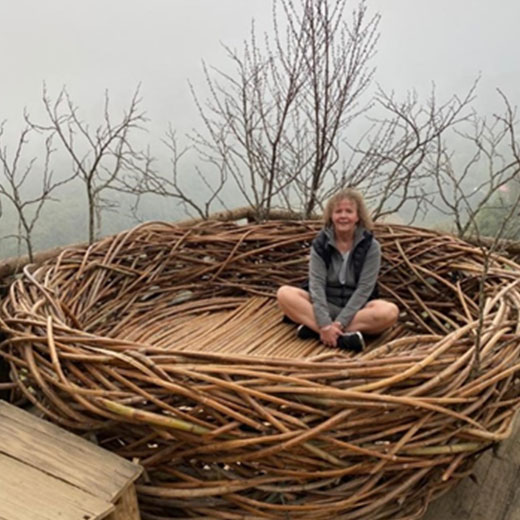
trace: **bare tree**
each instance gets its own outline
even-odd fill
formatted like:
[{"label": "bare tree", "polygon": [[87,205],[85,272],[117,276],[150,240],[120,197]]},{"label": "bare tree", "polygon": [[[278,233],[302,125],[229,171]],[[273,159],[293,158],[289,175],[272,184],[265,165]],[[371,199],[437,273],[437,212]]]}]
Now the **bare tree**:
[{"label": "bare tree", "polygon": [[375,98],[374,110],[380,115],[368,119],[373,125],[359,142],[349,146],[352,152],[348,164],[342,171],[335,184],[355,186],[362,190],[373,209],[373,215],[375,219],[400,211],[404,205],[413,206],[413,216],[418,211],[425,209],[427,198],[435,189],[431,182],[430,164],[442,148],[442,140],[448,131],[455,129],[469,117],[471,101],[475,98],[476,80],[462,97],[454,95],[444,102],[439,103],[434,86],[425,104],[420,103],[417,95],[413,90],[401,101],[379,89]]},{"label": "bare tree", "polygon": [[[498,91],[505,105],[504,113],[499,115],[495,114],[491,122],[474,112],[468,121],[470,129],[456,131],[459,138],[458,149],[472,150],[464,163],[460,159],[460,151],[456,154],[446,143],[439,140],[436,157],[430,166],[430,173],[435,180],[437,197],[432,202],[437,209],[452,219],[458,236],[466,237],[472,234],[482,235],[482,227],[478,217],[506,187],[511,187],[520,181],[520,148],[516,134],[516,111],[503,93]],[[501,237],[506,229],[501,227]]]},{"label": "bare tree", "polygon": [[[501,222],[491,243],[486,246],[482,243],[481,248],[484,254],[484,260],[482,272],[479,282],[479,299],[478,303],[479,309],[479,323],[476,332],[476,347],[475,368],[474,372],[478,375],[480,368],[480,354],[483,336],[484,324],[486,316],[486,300],[485,283],[490,273],[490,264],[493,257],[497,251],[500,251],[501,240],[508,225],[513,221],[517,222],[520,214],[520,190],[511,202],[511,204],[507,212],[503,217]],[[474,223],[473,227],[479,238],[478,224]]]},{"label": "bare tree", "polygon": [[[157,168],[149,151],[146,155],[148,159],[137,164],[133,163],[127,174],[121,178],[122,185],[117,189],[136,196],[133,211],[137,214],[143,195],[153,195],[170,198],[177,201],[184,209],[187,215],[194,214],[203,219],[207,219],[212,211],[212,204],[216,201],[222,206],[226,206],[220,196],[226,182],[225,172],[221,171],[215,178],[204,175],[199,166],[184,166],[182,173],[180,164],[190,151],[190,147],[180,147],[175,130],[170,126],[162,142],[168,151],[169,155],[169,172],[164,174],[161,168]],[[190,188],[193,188],[194,181],[198,181],[206,194],[202,194],[200,189],[194,195],[190,195],[190,189],[185,186],[186,177],[189,181]]]},{"label": "bare tree", "polygon": [[[368,66],[374,53],[378,37],[377,28],[379,19],[378,15],[367,21],[366,4],[362,1],[354,11],[350,25],[342,19],[346,2],[328,2],[324,0],[316,2],[305,2],[302,20],[307,35],[304,73],[309,82],[303,106],[312,139],[309,147],[311,151],[312,159],[310,171],[296,179],[297,183],[302,179],[301,190],[305,195],[305,216],[309,216],[323,197],[319,195],[327,176],[338,161],[340,156],[339,148],[343,132],[360,113],[359,102],[362,95],[371,82],[374,70]],[[290,17],[295,13],[293,8]]]},{"label": "bare tree", "polygon": [[[430,173],[437,187],[436,198],[431,201],[433,206],[452,221],[458,235],[475,243],[481,248],[483,260],[482,271],[479,275],[478,324],[475,341],[476,349],[473,374],[478,375],[480,368],[480,352],[483,339],[484,322],[489,310],[484,284],[493,273],[492,260],[495,255],[500,252],[504,235],[511,224],[517,226],[520,219],[520,145],[517,135],[518,124],[516,111],[502,91],[498,90],[504,104],[504,113],[494,115],[491,122],[474,112],[466,122],[469,126],[469,130],[458,129],[457,155],[446,143],[439,140],[436,155],[430,166]],[[486,221],[481,217],[494,199],[503,200],[500,194],[505,188],[511,193],[507,204],[500,207],[500,218],[493,231],[493,236],[484,241],[483,237]],[[461,150],[466,151],[465,160],[461,160]]]},{"label": "bare tree", "polygon": [[[5,121],[0,126],[0,163],[3,180],[0,184],[0,197],[9,201],[16,212],[18,223],[18,233],[8,233],[4,238],[13,238],[25,244],[29,260],[33,262],[33,233],[35,226],[39,219],[44,205],[51,200],[52,193],[58,188],[74,178],[74,174],[59,181],[54,180],[50,162],[54,150],[52,146],[53,136],[48,136],[44,142],[43,160],[39,162],[37,157],[24,158],[24,154],[32,129],[28,125],[22,130],[13,153],[9,154],[7,145],[4,144],[4,135]],[[39,190],[33,190],[38,181],[40,185]]]},{"label": "bare tree", "polygon": [[254,26],[249,41],[245,43],[241,53],[227,48],[228,55],[235,67],[234,74],[203,66],[210,95],[205,104],[192,89],[206,131],[193,134],[194,144],[204,160],[219,167],[221,174],[234,180],[243,196],[262,218],[278,200],[287,206],[297,202],[305,215],[310,215],[316,207],[327,176],[339,159],[339,144],[343,131],[358,114],[360,98],[370,83],[373,72],[369,67],[377,39],[378,15],[368,19],[364,2],[355,9],[350,24],[343,19],[347,0],[282,0],[273,3],[274,38],[265,36],[263,46],[259,45]]},{"label": "bare tree", "polygon": [[72,171],[83,181],[87,198],[88,220],[88,237],[90,244],[95,240],[96,230],[100,227],[101,210],[113,207],[117,203],[102,196],[107,190],[116,188],[126,169],[136,168],[138,164],[149,161],[145,152],[136,148],[132,139],[136,130],[142,130],[146,118],[140,107],[139,86],[134,92],[127,108],[118,120],[114,122],[111,114],[109,93],[105,93],[102,122],[93,130],[80,115],[78,106],[74,104],[65,87],[53,101],[44,86],[43,95],[43,103],[47,118],[46,122],[36,123],[27,115],[26,119],[30,127],[56,138],[60,143],[72,162]]}]

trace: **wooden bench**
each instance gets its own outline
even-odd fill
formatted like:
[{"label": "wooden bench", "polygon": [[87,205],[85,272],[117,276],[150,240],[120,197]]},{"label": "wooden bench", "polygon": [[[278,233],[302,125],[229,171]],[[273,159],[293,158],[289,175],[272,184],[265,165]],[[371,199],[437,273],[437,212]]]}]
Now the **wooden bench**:
[{"label": "wooden bench", "polygon": [[0,520],[140,520],[134,483],[142,471],[141,467],[122,458],[27,412],[0,400]]}]

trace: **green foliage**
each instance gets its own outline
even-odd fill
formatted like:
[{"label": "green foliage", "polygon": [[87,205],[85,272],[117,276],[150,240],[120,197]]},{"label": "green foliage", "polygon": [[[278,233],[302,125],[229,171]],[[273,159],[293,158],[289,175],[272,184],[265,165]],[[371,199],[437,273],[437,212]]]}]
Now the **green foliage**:
[{"label": "green foliage", "polygon": [[520,240],[520,209],[513,199],[512,194],[496,194],[487,205],[482,208],[478,213],[475,220],[475,224],[479,235],[493,237],[500,235],[500,238],[516,240]]}]

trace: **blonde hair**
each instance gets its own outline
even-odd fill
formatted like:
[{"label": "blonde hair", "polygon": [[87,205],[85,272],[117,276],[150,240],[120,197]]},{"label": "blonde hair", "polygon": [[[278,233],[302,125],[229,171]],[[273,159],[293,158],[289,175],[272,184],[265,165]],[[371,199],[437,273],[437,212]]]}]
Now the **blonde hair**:
[{"label": "blonde hair", "polygon": [[368,230],[373,230],[373,221],[367,208],[362,194],[358,191],[352,188],[346,188],[337,192],[327,201],[324,212],[323,217],[326,225],[332,226],[332,215],[337,204],[345,199],[355,203],[359,219],[359,224]]}]

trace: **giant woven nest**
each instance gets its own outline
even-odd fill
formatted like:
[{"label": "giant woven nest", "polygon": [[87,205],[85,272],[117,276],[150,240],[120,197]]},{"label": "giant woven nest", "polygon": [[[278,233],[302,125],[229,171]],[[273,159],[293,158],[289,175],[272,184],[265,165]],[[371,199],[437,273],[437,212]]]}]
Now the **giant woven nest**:
[{"label": "giant woven nest", "polygon": [[[492,257],[487,278],[482,279],[484,257],[481,249],[437,232],[402,226],[379,225],[375,231],[384,251],[380,287],[381,295],[397,303],[402,311],[398,326],[371,342],[367,351],[357,356],[296,338],[294,327],[283,323],[273,295],[281,283],[299,284],[305,277],[309,244],[321,224],[317,222],[270,222],[254,226],[212,221],[186,227],[154,222],[97,242],[89,248],[65,250],[54,262],[26,269],[24,275],[13,284],[0,312],[6,339],[1,348],[20,391],[53,421],[76,431],[95,431],[102,446],[142,463],[147,470],[138,488],[143,519],[359,519],[420,518],[428,502],[467,473],[480,452],[511,434],[513,416],[520,402],[520,290],[518,265],[504,258]],[[479,314],[479,290],[485,297]]]}]

